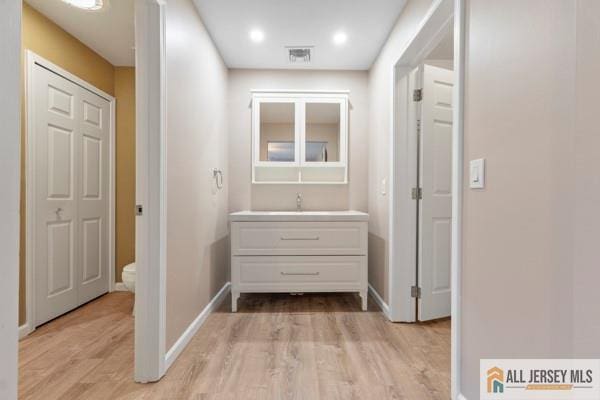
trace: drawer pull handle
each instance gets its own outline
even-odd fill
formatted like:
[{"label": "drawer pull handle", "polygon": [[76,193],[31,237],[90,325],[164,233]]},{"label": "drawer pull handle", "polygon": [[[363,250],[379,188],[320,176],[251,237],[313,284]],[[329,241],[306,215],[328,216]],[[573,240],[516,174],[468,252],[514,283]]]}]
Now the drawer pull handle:
[{"label": "drawer pull handle", "polygon": [[315,276],[320,275],[320,272],[314,272],[308,273],[310,272],[304,273],[295,273],[281,272],[281,275],[288,276]]},{"label": "drawer pull handle", "polygon": [[282,236],[280,239],[284,241],[302,240],[307,241],[316,241],[320,239],[320,237],[319,236],[311,237],[286,237]]}]

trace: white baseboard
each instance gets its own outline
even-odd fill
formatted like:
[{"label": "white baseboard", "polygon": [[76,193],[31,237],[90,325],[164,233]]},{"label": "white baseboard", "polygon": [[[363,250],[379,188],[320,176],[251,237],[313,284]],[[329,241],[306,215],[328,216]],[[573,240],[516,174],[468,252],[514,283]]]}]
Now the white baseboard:
[{"label": "white baseboard", "polygon": [[18,331],[19,339],[22,339],[30,334],[33,330],[34,329],[31,329],[28,323],[22,324],[24,325],[19,326]]},{"label": "white baseboard", "polygon": [[389,319],[389,307],[388,305],[374,288],[373,288],[370,283],[368,288],[369,292],[381,309],[384,315]]},{"label": "white baseboard", "polygon": [[459,394],[457,398],[457,400],[467,400],[465,396],[461,394]]},{"label": "white baseboard", "polygon": [[122,282],[116,282],[114,286],[114,291],[128,291],[128,290],[124,283]]},{"label": "white baseboard", "polygon": [[183,333],[175,343],[168,351],[165,356],[165,371],[168,369],[182,352],[194,336],[210,314],[216,309],[217,309],[229,293],[231,288],[231,283],[227,282],[214,297]]}]

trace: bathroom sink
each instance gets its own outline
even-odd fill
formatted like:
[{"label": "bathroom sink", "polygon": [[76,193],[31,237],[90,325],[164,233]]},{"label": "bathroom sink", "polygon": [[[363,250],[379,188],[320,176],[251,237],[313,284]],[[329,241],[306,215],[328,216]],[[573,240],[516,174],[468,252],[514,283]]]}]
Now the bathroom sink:
[{"label": "bathroom sink", "polygon": [[229,217],[229,221],[364,221],[368,220],[368,214],[362,212],[351,210],[346,211],[244,211],[231,213]]}]

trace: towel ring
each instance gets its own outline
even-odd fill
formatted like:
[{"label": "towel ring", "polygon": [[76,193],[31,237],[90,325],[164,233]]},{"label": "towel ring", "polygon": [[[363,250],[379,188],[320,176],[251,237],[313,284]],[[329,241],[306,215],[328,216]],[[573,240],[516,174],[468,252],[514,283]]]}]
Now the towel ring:
[{"label": "towel ring", "polygon": [[221,170],[216,168],[213,168],[213,178],[215,179],[216,185],[218,189],[222,189],[223,187],[223,174]]}]

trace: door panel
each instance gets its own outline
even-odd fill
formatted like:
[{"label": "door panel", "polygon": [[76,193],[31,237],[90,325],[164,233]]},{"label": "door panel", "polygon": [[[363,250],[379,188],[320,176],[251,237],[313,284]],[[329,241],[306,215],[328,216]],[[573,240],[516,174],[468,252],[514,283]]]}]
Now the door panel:
[{"label": "door panel", "polygon": [[453,71],[424,64],[423,71],[423,97],[421,107],[421,121],[419,178],[422,191],[422,199],[419,206],[419,248],[418,273],[421,295],[418,305],[418,320],[423,321],[450,316],[451,300],[450,270],[451,260],[451,228],[452,182],[451,178],[452,168],[451,164],[452,150],[452,105]]},{"label": "door panel", "polygon": [[35,169],[35,193],[34,232],[35,327],[68,311],[108,291],[108,197],[110,105],[108,101],[62,77],[36,64],[32,78],[34,92],[34,162],[27,167]]},{"label": "door panel", "polygon": [[48,283],[46,297],[51,297],[56,296],[73,289],[74,280],[73,250],[74,252],[72,229],[72,221],[67,221],[49,222],[47,228],[48,248],[47,269]]},{"label": "door panel", "polygon": [[83,303],[99,296],[108,291],[108,270],[109,266],[108,253],[108,206],[109,162],[108,155],[110,106],[108,101],[82,88],[76,104],[82,116],[80,123],[81,132],[79,146],[81,157],[81,165],[78,176],[79,188],[78,193],[79,207],[78,222],[82,233],[79,239],[79,244],[82,260],[82,266],[79,276],[79,302]]},{"label": "door panel", "polygon": [[101,189],[101,175],[102,145],[102,140],[92,136],[84,135],[83,138],[83,197],[87,199],[100,199]]},{"label": "door panel", "polygon": [[82,283],[89,283],[93,280],[98,279],[102,277],[102,255],[101,251],[102,245],[102,233],[101,220],[97,218],[85,220],[82,222],[83,230],[83,272]]},{"label": "door panel", "polygon": [[73,175],[72,167],[73,163],[73,131],[55,126],[48,126],[47,156],[48,190],[48,198],[57,199],[68,199],[72,197]]},{"label": "door panel", "polygon": [[78,306],[77,280],[78,253],[75,241],[78,236],[78,229],[75,219],[77,212],[75,166],[77,162],[76,147],[76,136],[78,131],[77,112],[75,105],[75,99],[79,90],[78,86],[41,67],[35,65],[33,78],[35,123],[33,127],[35,137],[33,161],[36,175],[34,192],[35,200],[34,215],[28,217],[34,218],[34,280],[36,309],[34,325],[39,325]]}]

